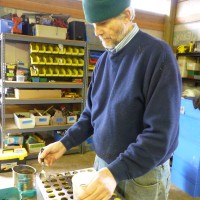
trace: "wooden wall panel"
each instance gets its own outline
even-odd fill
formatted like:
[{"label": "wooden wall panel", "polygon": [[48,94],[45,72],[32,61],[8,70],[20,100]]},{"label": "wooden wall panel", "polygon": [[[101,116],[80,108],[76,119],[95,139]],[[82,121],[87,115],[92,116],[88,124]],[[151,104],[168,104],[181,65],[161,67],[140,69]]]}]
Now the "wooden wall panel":
[{"label": "wooden wall panel", "polygon": [[69,15],[75,18],[84,18],[81,2],[76,0],[53,0],[49,1],[43,0],[34,0],[36,1],[30,0],[0,0],[0,6],[18,9],[23,10],[31,11],[36,12],[45,13],[58,14]]},{"label": "wooden wall panel", "polygon": [[[46,0],[0,0],[0,6],[30,11],[43,13],[60,14],[69,15],[74,18],[83,19],[84,19],[84,16],[82,8],[82,4],[80,0],[50,0],[52,1]],[[138,10],[136,10],[136,16],[135,20],[141,28],[149,29],[153,30],[164,31],[164,25],[165,17],[164,15],[156,14],[144,11]]]},{"label": "wooden wall panel", "polygon": [[139,27],[147,29],[162,31],[164,31],[165,15],[162,15],[149,12],[140,10],[136,10],[136,16],[134,21],[139,25]]}]

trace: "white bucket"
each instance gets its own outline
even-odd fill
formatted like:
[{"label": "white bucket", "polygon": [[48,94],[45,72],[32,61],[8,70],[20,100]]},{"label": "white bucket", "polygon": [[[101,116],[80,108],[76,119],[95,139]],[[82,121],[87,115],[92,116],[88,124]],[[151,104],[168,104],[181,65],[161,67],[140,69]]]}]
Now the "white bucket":
[{"label": "white bucket", "polygon": [[73,196],[74,200],[77,200],[78,195],[83,191],[86,186],[90,183],[95,174],[95,171],[88,172],[88,171],[86,172],[80,172],[76,174],[72,177],[72,182],[73,192]]}]

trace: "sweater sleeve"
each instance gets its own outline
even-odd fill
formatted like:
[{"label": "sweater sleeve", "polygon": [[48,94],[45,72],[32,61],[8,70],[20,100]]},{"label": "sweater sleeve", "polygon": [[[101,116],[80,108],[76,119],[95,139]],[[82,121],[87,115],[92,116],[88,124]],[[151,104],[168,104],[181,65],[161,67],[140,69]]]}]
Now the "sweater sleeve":
[{"label": "sweater sleeve", "polygon": [[127,179],[132,179],[143,175],[157,166],[163,163],[171,157],[178,144],[179,120],[182,85],[181,79],[176,59],[171,51],[170,47],[163,45],[159,58],[155,61],[153,65],[148,66],[143,83],[143,91],[145,98],[145,108],[143,118],[143,129],[141,133],[139,133],[135,143],[131,143],[126,150],[119,155],[115,160],[107,166],[115,178],[117,182]]}]

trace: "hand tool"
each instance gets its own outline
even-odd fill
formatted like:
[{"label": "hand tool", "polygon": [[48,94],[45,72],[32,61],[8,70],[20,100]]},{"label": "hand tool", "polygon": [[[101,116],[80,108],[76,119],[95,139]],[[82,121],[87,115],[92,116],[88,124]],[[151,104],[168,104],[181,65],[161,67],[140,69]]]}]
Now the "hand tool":
[{"label": "hand tool", "polygon": [[44,111],[43,110],[42,115],[45,115],[48,111],[54,107],[53,105],[51,106]]},{"label": "hand tool", "polygon": [[[42,181],[46,181],[46,173],[44,169],[45,163],[44,164],[44,159],[45,158],[41,159],[42,165],[42,170],[39,175],[39,176]],[[41,148],[40,152],[41,154],[44,150],[44,148]]]}]

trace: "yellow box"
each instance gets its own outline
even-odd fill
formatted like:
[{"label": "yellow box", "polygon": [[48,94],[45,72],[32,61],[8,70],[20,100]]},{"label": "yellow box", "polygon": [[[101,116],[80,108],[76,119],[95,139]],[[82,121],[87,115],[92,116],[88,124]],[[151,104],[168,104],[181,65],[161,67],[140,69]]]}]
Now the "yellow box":
[{"label": "yellow box", "polygon": [[26,159],[24,158],[28,155],[26,149],[24,148],[17,148],[13,150],[1,150],[0,153],[0,173],[5,172],[13,171],[12,170],[12,168],[17,165],[22,164],[26,164]]},{"label": "yellow box", "polygon": [[61,90],[55,89],[50,90],[49,88],[49,90],[35,89],[29,90],[31,89],[15,89],[15,98],[20,99],[46,99],[57,98],[61,98]]}]

